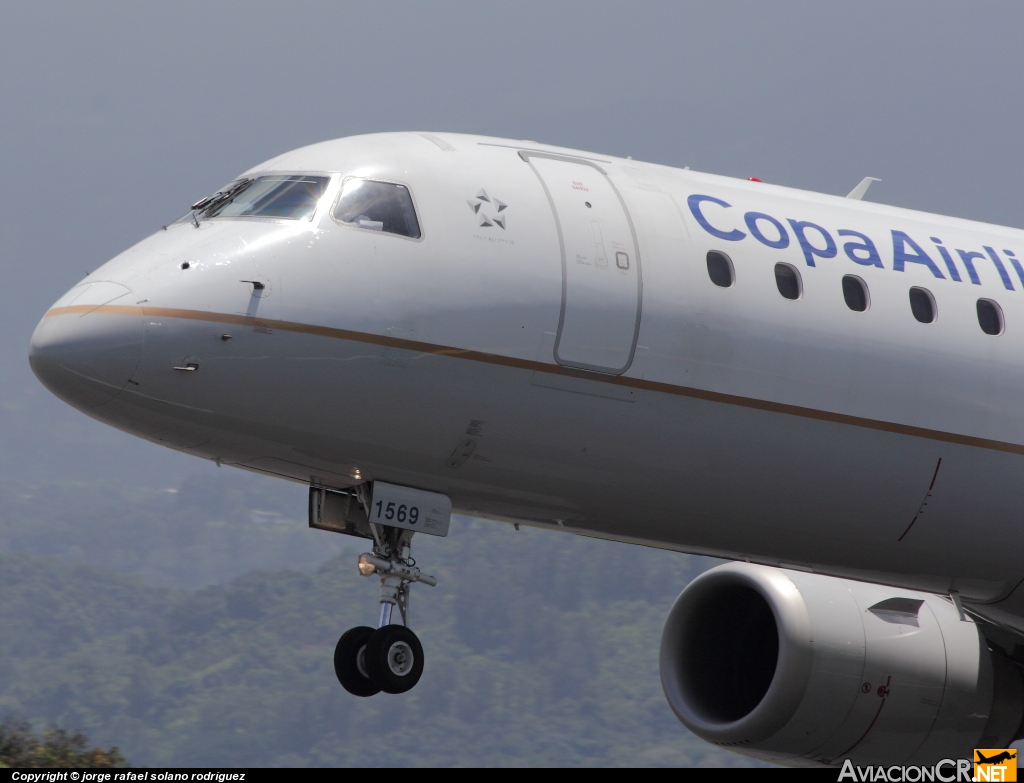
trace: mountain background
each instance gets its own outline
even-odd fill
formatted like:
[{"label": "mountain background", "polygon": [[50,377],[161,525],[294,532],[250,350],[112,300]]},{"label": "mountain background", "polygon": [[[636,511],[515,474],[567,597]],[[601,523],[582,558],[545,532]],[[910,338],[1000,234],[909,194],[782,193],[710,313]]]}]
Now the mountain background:
[{"label": "mountain background", "polygon": [[843,195],[867,175],[880,177],[868,199],[1014,226],[1024,225],[1020,30],[1024,28],[1024,5],[1008,0],[973,5],[934,0],[846,4],[738,2],[490,2],[181,2],[1,3],[0,23],[0,712],[87,730],[96,744],[121,746],[135,764],[743,764],[744,759],[695,740],[671,715],[660,692],[656,657],[661,625],[672,599],[708,560],[466,519],[455,520],[449,539],[417,541],[417,558],[441,584],[416,588],[412,611],[429,656],[422,684],[405,697],[351,698],[334,681],[329,655],[339,633],[375,616],[375,585],[355,575],[353,542],[305,527],[305,488],[216,467],[105,428],[55,399],[33,378],[25,358],[30,334],[47,307],[92,269],[181,214],[194,201],[261,160],[307,143],[359,133],[417,129],[522,138]]},{"label": "mountain background", "polygon": [[0,708],[1,712],[86,730],[94,744],[118,746],[132,764],[145,766],[478,765],[751,765],[750,761],[695,739],[672,715],[660,690],[657,657],[661,628],[670,602],[711,560],[457,517],[447,539],[422,537],[414,543],[418,563],[440,579],[438,587],[414,586],[411,618],[427,652],[424,677],[410,694],[359,699],[344,692],[334,677],[331,654],[340,633],[355,625],[374,625],[378,580],[359,577],[354,564],[364,542],[309,528],[294,512],[302,508],[303,489],[225,469],[221,475],[188,479],[176,488],[148,490],[98,482],[0,484]]}]

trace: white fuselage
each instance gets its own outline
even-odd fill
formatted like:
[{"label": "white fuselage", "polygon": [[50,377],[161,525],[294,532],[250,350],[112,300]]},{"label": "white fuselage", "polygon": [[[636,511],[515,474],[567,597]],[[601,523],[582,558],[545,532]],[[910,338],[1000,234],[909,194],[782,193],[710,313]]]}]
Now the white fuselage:
[{"label": "white fuselage", "polygon": [[[590,535],[938,591],[957,590],[974,602],[1001,602],[989,615],[1021,630],[1013,589],[1024,577],[1017,555],[1024,547],[1024,302],[1024,232],[858,201],[517,141],[410,132],[341,139],[290,152],[248,173],[324,173],[332,178],[311,220],[217,218],[173,223],[101,267],[54,305],[33,336],[33,367],[52,390],[101,421],[191,454],[262,472],[338,488],[373,479],[445,493],[461,513],[556,527]],[[403,183],[411,193],[423,236],[413,239],[335,221],[331,208],[349,176]],[[978,324],[977,299],[996,301],[1006,324],[1002,335],[986,335]],[[938,311],[934,323],[915,321],[907,295],[912,286],[927,288]],[[855,275],[866,284],[871,306],[857,313],[844,303],[843,275]],[[775,264],[792,264],[801,278],[801,298],[783,299],[776,287]],[[736,282],[724,289],[709,279],[707,252],[728,254]]]}]

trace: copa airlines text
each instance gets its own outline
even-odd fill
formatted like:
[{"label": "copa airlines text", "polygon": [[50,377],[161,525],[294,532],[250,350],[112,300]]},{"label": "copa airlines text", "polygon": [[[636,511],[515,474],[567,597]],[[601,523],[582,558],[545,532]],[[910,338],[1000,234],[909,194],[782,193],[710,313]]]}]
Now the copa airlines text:
[{"label": "copa airlines text", "polygon": [[[791,219],[786,220],[791,227],[807,266],[816,267],[815,258],[830,259],[837,257],[837,243],[829,231],[813,222]],[[890,266],[893,271],[904,272],[908,263],[923,264],[935,278],[944,279],[946,275],[922,247],[905,231],[892,229],[890,233],[892,250]],[[743,214],[743,221],[752,237],[766,246],[775,249],[784,249],[790,246],[790,236],[782,222],[766,213],[750,211]],[[850,261],[862,266],[885,267],[875,242],[864,233],[846,228],[834,232],[841,238],[853,238],[843,244],[843,250]],[[1010,291],[1016,290],[998,251],[987,245],[980,252],[960,249],[955,250],[972,284],[982,285],[974,259],[983,259],[992,263],[1004,288]],[[724,208],[731,208],[730,204],[712,196],[694,193],[687,198],[687,205],[697,223],[710,235],[726,241],[739,242],[747,236],[741,229],[723,230],[714,227],[702,211],[702,202],[709,202]],[[938,237],[930,237],[952,281],[963,282],[961,274],[949,251]],[[1023,287],[1024,270],[1014,251],[1005,248],[1003,252],[1007,257]],[[761,223],[771,225],[773,236],[766,236]],[[807,235],[811,231],[815,242]]]}]

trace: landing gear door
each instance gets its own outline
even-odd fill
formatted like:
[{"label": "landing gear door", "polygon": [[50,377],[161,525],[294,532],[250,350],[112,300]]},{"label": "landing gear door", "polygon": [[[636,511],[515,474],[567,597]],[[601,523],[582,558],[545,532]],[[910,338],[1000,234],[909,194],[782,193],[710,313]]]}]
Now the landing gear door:
[{"label": "landing gear door", "polygon": [[353,491],[337,491],[314,485],[309,488],[309,527],[364,538],[373,539],[372,531],[369,525],[366,512]]},{"label": "landing gear door", "polygon": [[524,151],[519,155],[530,164],[543,184],[556,219],[561,247],[563,282],[560,323],[553,356],[560,365],[621,375],[632,363],[641,315],[642,291],[641,265],[634,229],[623,201],[603,169],[588,160]]},{"label": "landing gear door", "polygon": [[447,536],[452,509],[450,500],[446,495],[375,481],[372,485],[368,514],[359,498],[364,496],[353,489],[345,491],[331,490],[318,486],[311,486],[309,493],[309,527],[371,539],[375,538],[370,523],[438,536]]},{"label": "landing gear door", "polygon": [[370,505],[369,522],[437,536],[447,536],[452,508],[450,499],[446,495],[374,481]]}]

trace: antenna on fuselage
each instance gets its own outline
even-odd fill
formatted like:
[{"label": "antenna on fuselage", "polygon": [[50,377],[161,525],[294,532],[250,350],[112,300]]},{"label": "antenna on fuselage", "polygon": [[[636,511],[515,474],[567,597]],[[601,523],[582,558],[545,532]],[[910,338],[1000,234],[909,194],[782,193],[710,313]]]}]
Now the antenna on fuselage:
[{"label": "antenna on fuselage", "polygon": [[846,198],[858,200],[862,200],[872,182],[881,181],[879,178],[871,177],[865,177],[846,197]]}]

